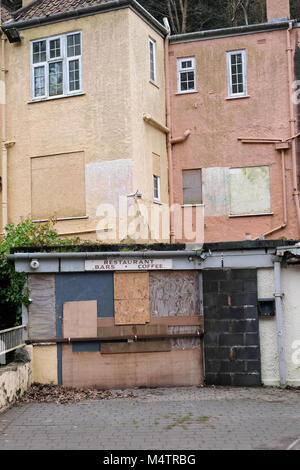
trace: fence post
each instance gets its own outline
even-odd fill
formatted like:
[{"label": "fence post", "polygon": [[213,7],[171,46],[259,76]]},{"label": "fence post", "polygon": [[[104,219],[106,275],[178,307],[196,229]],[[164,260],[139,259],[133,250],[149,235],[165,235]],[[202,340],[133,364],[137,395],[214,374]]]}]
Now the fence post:
[{"label": "fence post", "polygon": [[[6,354],[0,354],[0,365],[6,365]],[[0,340],[0,352],[3,348],[4,351],[6,348],[6,346],[4,342]]]}]

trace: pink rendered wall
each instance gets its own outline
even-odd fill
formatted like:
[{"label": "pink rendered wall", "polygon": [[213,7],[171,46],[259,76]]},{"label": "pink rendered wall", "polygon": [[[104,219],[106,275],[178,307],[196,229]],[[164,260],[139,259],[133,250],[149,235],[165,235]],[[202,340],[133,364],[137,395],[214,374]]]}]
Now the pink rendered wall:
[{"label": "pink rendered wall", "polygon": [[[228,213],[205,216],[205,242],[231,241],[244,240],[246,233],[251,233],[253,239],[283,223],[283,207],[281,161],[281,156],[273,144],[243,144],[238,139],[244,137],[285,139],[290,137],[288,77],[286,30],[282,30],[204,40],[170,45],[170,82],[172,122],[172,136],[177,137],[183,134],[186,129],[191,129],[191,135],[184,143],[173,145],[174,197],[174,202],[182,205],[182,170],[196,168],[269,166],[270,172],[271,200],[271,211],[274,215],[255,216],[231,218]],[[228,99],[228,87],[226,57],[226,52],[245,49],[247,57],[247,70],[248,98]],[[291,150],[286,152],[287,213],[288,217],[287,227],[265,238],[299,238],[296,213],[292,196],[292,169]],[[197,93],[177,95],[177,59],[183,57],[196,57]],[[294,31],[293,45],[297,33]]]}]

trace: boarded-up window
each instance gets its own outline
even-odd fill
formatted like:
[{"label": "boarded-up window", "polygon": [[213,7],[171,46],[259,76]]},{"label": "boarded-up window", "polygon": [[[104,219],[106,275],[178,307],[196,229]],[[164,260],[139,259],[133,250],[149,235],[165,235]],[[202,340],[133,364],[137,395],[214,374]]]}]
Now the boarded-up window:
[{"label": "boarded-up window", "polygon": [[114,273],[114,287],[115,323],[116,325],[137,324],[144,324],[150,321],[149,294],[149,272],[145,272],[141,273]]},{"label": "boarded-up window", "polygon": [[197,271],[164,271],[158,272],[150,272],[150,309],[152,317],[175,316],[191,316],[200,314],[199,286],[198,273]]},{"label": "boarded-up window", "polygon": [[183,199],[183,204],[202,204],[202,184],[201,169],[195,169],[191,170],[182,170],[182,177]]},{"label": "boarded-up window", "polygon": [[32,301],[29,307],[29,339],[46,339],[56,337],[56,322],[55,299],[55,276],[51,274],[40,274],[36,275],[28,275],[28,287],[30,292],[30,296]]},{"label": "boarded-up window", "polygon": [[259,166],[261,167],[237,168],[230,169],[230,201],[231,215],[248,214],[253,214],[270,213],[271,209],[270,194],[270,181],[269,166]]},{"label": "boarded-up window", "polygon": [[64,303],[63,310],[63,336],[70,338],[93,338],[97,337],[97,300],[93,301],[89,301],[69,302]]},{"label": "boarded-up window", "polygon": [[72,153],[32,158],[31,163],[32,208],[32,219],[46,219],[54,216],[58,218],[82,216],[86,215],[85,198],[85,175],[84,156],[83,152]]},{"label": "boarded-up window", "polygon": [[153,174],[160,177],[161,175],[160,160],[160,156],[158,154],[152,153],[152,160],[153,170]]}]

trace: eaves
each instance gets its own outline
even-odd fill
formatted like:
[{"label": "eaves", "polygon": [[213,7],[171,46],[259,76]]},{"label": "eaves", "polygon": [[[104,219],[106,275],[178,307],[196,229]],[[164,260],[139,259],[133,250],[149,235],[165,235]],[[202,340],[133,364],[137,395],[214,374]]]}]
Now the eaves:
[{"label": "eaves", "polygon": [[80,8],[74,10],[66,11],[45,16],[32,18],[18,21],[10,20],[2,24],[2,28],[4,32],[10,29],[14,28],[18,30],[23,30],[69,20],[76,19],[101,13],[122,9],[129,8],[140,17],[159,34],[164,38],[168,33],[165,27],[157,20],[144,8],[135,0],[113,0],[107,3]]}]

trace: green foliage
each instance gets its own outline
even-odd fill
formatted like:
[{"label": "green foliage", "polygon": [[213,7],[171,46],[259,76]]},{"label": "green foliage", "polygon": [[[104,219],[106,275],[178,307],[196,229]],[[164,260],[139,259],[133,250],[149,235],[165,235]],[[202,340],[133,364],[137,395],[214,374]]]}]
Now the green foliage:
[{"label": "green foliage", "polygon": [[25,220],[17,225],[11,224],[5,227],[4,235],[0,243],[0,330],[20,324],[22,303],[27,307],[30,303],[27,289],[25,288],[26,276],[24,273],[15,273],[14,264],[6,258],[13,248],[20,246],[50,246],[79,245],[80,239],[61,238],[54,229],[55,221],[50,221],[39,225],[29,220]]}]

